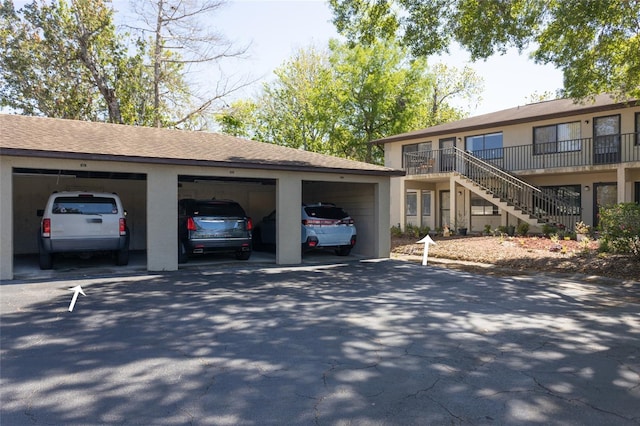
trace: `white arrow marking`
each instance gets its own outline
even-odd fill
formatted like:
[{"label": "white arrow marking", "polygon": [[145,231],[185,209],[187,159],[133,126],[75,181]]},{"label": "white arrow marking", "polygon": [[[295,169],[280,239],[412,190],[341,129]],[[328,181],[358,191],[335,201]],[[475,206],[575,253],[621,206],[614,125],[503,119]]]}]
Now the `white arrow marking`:
[{"label": "white arrow marking", "polygon": [[73,311],[79,293],[80,293],[84,296],[86,296],[86,295],[83,291],[80,285],[79,285],[69,289],[74,291],[74,294],[70,303],[68,311],[71,312]]},{"label": "white arrow marking", "polygon": [[424,238],[418,241],[417,243],[424,243],[425,247],[424,248],[422,264],[424,266],[428,265],[427,264],[429,245],[433,244],[434,245],[438,244],[427,234]]}]

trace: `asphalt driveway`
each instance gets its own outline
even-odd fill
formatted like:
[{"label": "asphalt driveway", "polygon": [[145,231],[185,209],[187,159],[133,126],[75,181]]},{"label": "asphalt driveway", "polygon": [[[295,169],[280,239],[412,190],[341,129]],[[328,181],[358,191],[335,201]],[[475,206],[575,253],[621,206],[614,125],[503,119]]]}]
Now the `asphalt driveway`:
[{"label": "asphalt driveway", "polygon": [[[555,277],[490,277],[387,260],[285,268],[257,265],[187,270],[164,274],[128,273],[89,277],[1,282],[0,424],[131,425],[443,425],[447,424],[498,425],[640,425],[640,293],[639,289],[596,285]],[[72,313],[68,311],[75,285],[80,285],[87,296],[79,295]]]}]

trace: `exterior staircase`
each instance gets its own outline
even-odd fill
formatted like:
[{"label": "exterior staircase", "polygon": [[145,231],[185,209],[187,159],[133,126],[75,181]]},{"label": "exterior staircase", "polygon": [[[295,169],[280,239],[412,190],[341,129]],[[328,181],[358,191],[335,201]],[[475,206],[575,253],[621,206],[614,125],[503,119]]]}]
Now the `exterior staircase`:
[{"label": "exterior staircase", "polygon": [[533,226],[540,226],[544,224],[552,224],[570,231],[574,230],[577,216],[572,212],[574,207],[552,193],[546,192],[541,189],[530,184],[504,170],[500,169],[468,152],[455,148],[451,148],[455,157],[454,180],[460,185],[470,190],[521,220],[526,222]]}]

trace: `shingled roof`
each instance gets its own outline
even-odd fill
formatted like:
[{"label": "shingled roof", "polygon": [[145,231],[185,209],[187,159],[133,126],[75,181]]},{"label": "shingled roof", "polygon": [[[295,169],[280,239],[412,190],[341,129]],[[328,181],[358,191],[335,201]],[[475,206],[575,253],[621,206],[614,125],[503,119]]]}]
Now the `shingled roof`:
[{"label": "shingled roof", "polygon": [[348,174],[382,175],[397,176],[404,175],[404,171],[301,150],[214,133],[164,129],[16,115],[0,114],[0,154],[5,155],[53,158],[65,158],[148,163],[213,166],[222,167],[300,171],[338,172]]},{"label": "shingled roof", "polygon": [[461,132],[473,131],[504,126],[564,117],[580,114],[590,114],[637,105],[638,101],[632,100],[624,102],[616,101],[608,94],[598,95],[593,99],[577,102],[571,99],[561,99],[541,102],[525,105],[442,124],[377,140],[371,143],[379,144],[438,136]]}]

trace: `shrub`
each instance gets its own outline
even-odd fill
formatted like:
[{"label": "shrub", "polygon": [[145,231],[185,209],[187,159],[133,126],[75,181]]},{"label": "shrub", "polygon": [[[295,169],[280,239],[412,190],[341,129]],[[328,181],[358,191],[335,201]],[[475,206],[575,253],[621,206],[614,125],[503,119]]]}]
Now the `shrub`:
[{"label": "shrub", "polygon": [[640,239],[640,205],[633,203],[622,203],[615,205],[601,208],[599,213],[600,247],[602,251],[610,251],[616,253],[627,253],[634,254],[640,257],[639,253]]},{"label": "shrub", "polygon": [[558,228],[553,224],[549,223],[545,223],[542,227],[542,233],[547,237],[558,232]]},{"label": "shrub", "polygon": [[392,226],[390,230],[392,238],[393,237],[421,238],[427,235],[430,231],[430,227],[426,226],[419,227],[411,224],[407,224],[403,232],[400,225]]},{"label": "shrub", "polygon": [[529,227],[530,227],[529,223],[525,222],[522,222],[518,224],[517,229],[517,234],[521,236],[526,236],[529,231]]},{"label": "shrub", "polygon": [[492,231],[491,230],[491,225],[489,224],[485,224],[484,227],[484,233],[487,235],[491,235]]}]

